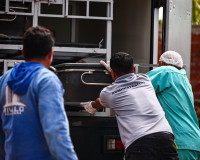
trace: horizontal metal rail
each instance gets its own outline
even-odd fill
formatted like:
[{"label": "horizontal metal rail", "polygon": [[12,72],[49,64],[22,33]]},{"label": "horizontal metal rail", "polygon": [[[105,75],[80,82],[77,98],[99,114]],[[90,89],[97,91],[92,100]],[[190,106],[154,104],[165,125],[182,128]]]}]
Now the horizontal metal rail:
[{"label": "horizontal metal rail", "polygon": [[[107,52],[107,50],[106,49],[92,48],[85,48],[69,47],[53,47],[54,52],[55,51],[62,52],[80,53],[93,53],[102,54],[106,54]],[[0,44],[0,49],[4,49],[17,50],[22,50],[23,46],[21,45],[16,45],[4,44]]]}]

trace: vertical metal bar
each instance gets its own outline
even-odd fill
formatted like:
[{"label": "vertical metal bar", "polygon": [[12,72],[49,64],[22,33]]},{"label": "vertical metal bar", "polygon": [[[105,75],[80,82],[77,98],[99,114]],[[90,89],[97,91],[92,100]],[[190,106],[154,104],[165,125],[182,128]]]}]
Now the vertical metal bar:
[{"label": "vertical metal bar", "polygon": [[111,17],[111,3],[107,2],[107,11],[106,15],[107,17]]},{"label": "vertical metal bar", "polygon": [[34,9],[33,20],[33,26],[37,26],[38,24],[38,14],[39,10],[38,12],[39,4],[40,2],[35,1],[34,5]]},{"label": "vertical metal bar", "polygon": [[3,74],[6,73],[8,69],[7,60],[4,60],[4,70]]},{"label": "vertical metal bar", "polygon": [[[106,42],[106,50],[107,48],[106,53],[106,61],[110,60],[111,56],[111,52],[112,36],[112,22],[111,20],[107,20],[106,24],[107,23],[106,27],[107,27]],[[107,3],[107,17],[108,17],[113,14],[110,12],[112,11],[111,8],[110,3]],[[109,114],[111,117],[111,109],[106,109],[107,116]]]},{"label": "vertical metal bar", "polygon": [[162,28],[163,26],[162,33],[162,53],[163,53],[167,50],[168,46],[168,30],[169,26],[168,28],[169,24],[168,26],[169,22],[169,0],[167,0],[162,3],[164,3],[163,6],[163,24]]},{"label": "vertical metal bar", "polygon": [[5,8],[5,12],[8,13],[9,11],[9,0],[6,0]]},{"label": "vertical metal bar", "polygon": [[65,0],[65,16],[67,17],[68,16],[69,6],[69,0]]},{"label": "vertical metal bar", "polygon": [[62,14],[64,18],[65,15],[65,0],[62,0]]},{"label": "vertical metal bar", "polygon": [[[39,16],[41,16],[41,2],[38,1],[37,14]],[[48,1],[48,7],[50,4],[49,0]]]},{"label": "vertical metal bar", "polygon": [[[107,51],[106,56],[106,61],[110,60],[111,56],[111,51],[112,37],[112,21],[111,20],[107,20],[107,27],[106,42],[106,47]],[[110,3],[107,3],[107,17],[109,15],[110,9]]]},{"label": "vertical metal bar", "polygon": [[89,2],[90,4],[89,0],[87,0],[87,2],[86,6],[87,4],[86,9],[86,16],[89,17]]},{"label": "vertical metal bar", "polygon": [[135,70],[135,74],[139,73],[139,64],[134,64]]},{"label": "vertical metal bar", "polygon": [[32,1],[31,4],[31,14],[34,15],[34,1]]},{"label": "vertical metal bar", "polygon": [[156,8],[154,10],[154,32],[153,47],[153,64],[157,64],[158,58],[158,27],[159,23],[158,25],[159,19],[158,21],[159,17],[159,10],[160,9]]},{"label": "vertical metal bar", "polygon": [[[71,21],[71,42],[75,42],[76,38],[76,19],[72,18]],[[75,15],[76,13],[76,4],[73,4],[72,7],[72,15]]]},{"label": "vertical metal bar", "polygon": [[112,0],[111,4],[110,8],[111,6],[110,12],[110,16],[113,20],[113,2]]},{"label": "vertical metal bar", "polygon": [[150,58],[149,63],[152,64],[153,64],[153,59],[154,45],[153,47],[154,43],[154,3],[155,5],[154,0],[151,0],[151,26],[150,41]]}]

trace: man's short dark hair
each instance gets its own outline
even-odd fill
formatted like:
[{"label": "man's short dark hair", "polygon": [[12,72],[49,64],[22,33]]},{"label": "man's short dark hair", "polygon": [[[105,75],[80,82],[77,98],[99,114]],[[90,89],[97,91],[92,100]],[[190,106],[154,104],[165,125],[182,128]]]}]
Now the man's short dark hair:
[{"label": "man's short dark hair", "polygon": [[39,26],[35,26],[37,27],[31,27],[25,31],[23,39],[23,44],[24,56],[26,60],[36,58],[40,58],[44,57],[50,52],[52,47],[53,47],[54,43],[54,38],[51,31],[49,29]]},{"label": "man's short dark hair", "polygon": [[110,66],[113,71],[119,76],[124,75],[122,74],[132,73],[133,71],[133,58],[128,54],[123,52],[120,52],[116,53],[111,57],[110,62]]}]

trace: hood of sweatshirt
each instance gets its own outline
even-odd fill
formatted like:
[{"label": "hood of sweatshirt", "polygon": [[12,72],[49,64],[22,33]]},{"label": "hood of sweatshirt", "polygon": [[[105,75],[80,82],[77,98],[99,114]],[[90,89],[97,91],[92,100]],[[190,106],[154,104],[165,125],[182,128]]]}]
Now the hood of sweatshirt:
[{"label": "hood of sweatshirt", "polygon": [[33,62],[24,62],[15,66],[12,70],[7,83],[10,89],[15,93],[19,95],[22,95],[26,93],[28,89],[29,85],[31,81],[35,75],[40,69],[45,68],[41,63]]}]

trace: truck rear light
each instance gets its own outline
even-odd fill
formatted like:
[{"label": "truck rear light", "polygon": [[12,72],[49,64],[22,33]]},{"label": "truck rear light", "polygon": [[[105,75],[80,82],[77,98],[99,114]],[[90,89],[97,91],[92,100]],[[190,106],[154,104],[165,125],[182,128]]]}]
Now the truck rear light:
[{"label": "truck rear light", "polygon": [[121,140],[122,139],[117,139],[116,141],[116,145],[115,146],[117,150],[124,150],[125,148]]},{"label": "truck rear light", "polygon": [[124,150],[125,149],[123,144],[122,143],[121,139],[107,139],[107,150],[111,150],[109,151],[114,150],[112,151],[117,150]]},{"label": "truck rear light", "polygon": [[107,154],[116,154],[123,155],[124,153],[125,148],[123,144],[122,143],[120,136],[121,135],[104,135],[104,153]]}]

